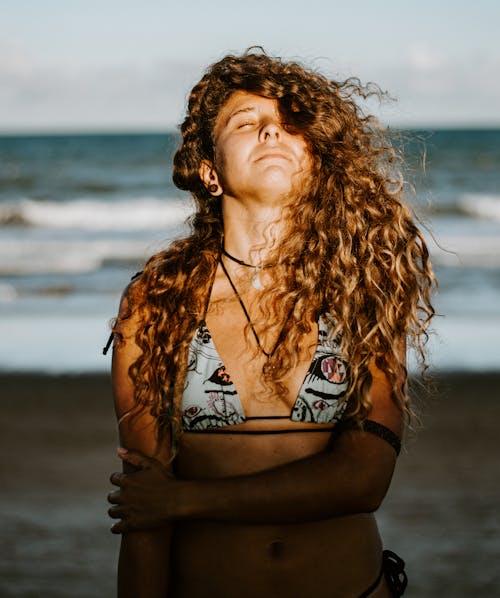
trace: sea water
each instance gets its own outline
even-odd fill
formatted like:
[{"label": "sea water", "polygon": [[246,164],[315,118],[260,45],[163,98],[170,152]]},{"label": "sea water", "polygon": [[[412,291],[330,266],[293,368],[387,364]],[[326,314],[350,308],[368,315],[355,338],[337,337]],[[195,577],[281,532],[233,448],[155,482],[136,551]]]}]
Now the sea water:
[{"label": "sea water", "polygon": [[[170,240],[187,232],[185,221],[193,209],[192,200],[173,186],[171,163],[179,139],[176,133],[155,134],[73,135],[0,137],[0,369],[57,372],[103,371],[109,369],[111,359],[100,352],[109,332],[109,320],[116,314],[121,291],[149,255],[167,246]],[[407,194],[422,222],[440,285],[435,301],[437,313],[429,345],[430,359],[435,369],[472,370],[500,370],[500,130],[439,130],[429,131],[395,132],[395,139],[407,159],[408,173],[416,192]]]}]

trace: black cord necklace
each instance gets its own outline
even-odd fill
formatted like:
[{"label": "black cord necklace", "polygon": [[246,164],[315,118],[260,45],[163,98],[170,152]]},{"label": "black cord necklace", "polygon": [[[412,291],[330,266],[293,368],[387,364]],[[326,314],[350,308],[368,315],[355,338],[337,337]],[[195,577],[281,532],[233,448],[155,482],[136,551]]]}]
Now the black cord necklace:
[{"label": "black cord necklace", "polygon": [[247,264],[247,263],[233,256],[225,249],[224,245],[222,245],[221,249],[221,253],[234,262],[242,266],[255,269],[259,269],[260,267],[256,265]]},{"label": "black cord necklace", "polygon": [[263,290],[264,286],[259,276],[260,270],[274,267],[274,264],[268,264],[263,266],[259,265],[255,265],[249,264],[231,255],[225,248],[223,243],[221,249],[221,253],[229,259],[234,262],[240,265],[249,268],[253,268],[254,272],[252,280],[252,286],[257,290]]},{"label": "black cord necklace", "polygon": [[[264,350],[245,305],[234,284],[226,268],[222,259],[219,259],[223,271],[238,300],[253,334],[257,344],[262,353],[269,359],[274,355],[279,345],[282,341],[285,335],[285,328],[289,318],[286,319],[283,327],[271,352],[269,353]],[[222,247],[222,252],[226,255],[224,250]],[[246,263],[241,265],[247,265]]]}]

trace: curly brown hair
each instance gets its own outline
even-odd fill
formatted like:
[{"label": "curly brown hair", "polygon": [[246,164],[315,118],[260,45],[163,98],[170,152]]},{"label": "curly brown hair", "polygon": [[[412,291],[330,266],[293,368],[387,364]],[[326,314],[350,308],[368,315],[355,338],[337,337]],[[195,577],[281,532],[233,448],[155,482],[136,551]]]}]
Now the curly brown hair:
[{"label": "curly brown hair", "polygon": [[[378,88],[362,86],[357,78],[338,82],[298,65],[252,49],[240,56],[229,55],[212,65],[190,93],[186,118],[181,126],[182,142],[174,158],[173,183],[193,195],[197,208],[191,220],[192,233],[150,258],[140,278],[128,290],[129,305],[142,322],[135,338],[143,353],[129,370],[134,383],[137,410],[148,409],[159,421],[159,431],[169,424],[177,435],[181,433],[181,405],[189,343],[204,314],[210,286],[218,264],[223,228],[220,200],[211,196],[200,178],[199,169],[203,159],[215,163],[213,131],[220,109],[235,91],[240,90],[276,100],[285,127],[302,134],[312,155],[312,171],[307,189],[297,190],[298,199],[284,207],[287,222],[293,223],[270,257],[280,264],[279,285],[266,293],[265,306],[277,330],[283,325],[276,314],[290,311],[282,341],[262,375],[265,383],[279,393],[285,373],[296,364],[300,340],[320,313],[329,313],[336,323],[335,332],[350,368],[349,416],[360,423],[370,411],[369,391],[372,379],[368,366],[374,363],[387,376],[395,403],[407,414],[405,342],[417,347],[423,366],[426,330],[434,312],[429,298],[435,281],[426,245],[409,208],[402,200],[404,186],[398,155],[378,121],[362,112],[357,100],[377,92]],[[119,335],[120,318],[114,328]]]}]

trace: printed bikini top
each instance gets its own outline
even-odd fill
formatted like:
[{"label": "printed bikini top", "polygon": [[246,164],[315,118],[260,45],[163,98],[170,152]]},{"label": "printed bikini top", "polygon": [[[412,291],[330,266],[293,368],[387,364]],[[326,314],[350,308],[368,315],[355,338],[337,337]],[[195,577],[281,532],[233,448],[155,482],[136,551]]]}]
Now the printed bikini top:
[{"label": "printed bikini top", "polygon": [[222,428],[239,424],[252,420],[288,419],[295,422],[306,422],[322,424],[333,424],[340,420],[347,403],[345,399],[348,386],[347,364],[342,358],[338,345],[335,341],[328,338],[334,324],[328,316],[324,315],[318,319],[318,340],[316,350],[297,398],[289,416],[266,416],[246,417],[237,392],[230,376],[218,354],[209,331],[204,322],[199,326],[190,344],[188,360],[188,366],[182,403],[182,415],[183,429],[187,432],[208,432],[277,433],[301,431],[332,431],[332,426],[318,428],[304,427],[275,430],[220,430]]},{"label": "printed bikini top", "polygon": [[[188,367],[182,403],[182,417],[184,432],[206,432],[252,434],[269,434],[293,432],[331,432],[334,424],[341,419],[347,405],[346,396],[348,385],[347,365],[340,354],[338,344],[327,337],[334,324],[326,314],[318,319],[318,342],[314,356],[289,417],[283,416],[246,417],[237,393],[229,375],[216,350],[209,331],[204,323],[200,325],[190,344]],[[333,426],[310,427],[298,427],[275,430],[231,430],[230,426],[257,419],[289,419],[296,422],[330,423]],[[401,441],[393,431],[376,421],[366,419],[361,426],[364,431],[375,435],[390,444],[398,455],[401,448]],[[114,335],[112,332],[102,352],[106,354],[113,342]]]}]

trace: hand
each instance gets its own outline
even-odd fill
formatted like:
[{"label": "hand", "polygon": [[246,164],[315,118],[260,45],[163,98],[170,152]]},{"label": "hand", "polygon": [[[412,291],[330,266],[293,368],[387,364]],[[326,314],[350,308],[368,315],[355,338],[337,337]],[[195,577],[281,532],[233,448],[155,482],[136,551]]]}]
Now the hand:
[{"label": "hand", "polygon": [[120,448],[117,453],[122,460],[136,467],[139,470],[131,473],[122,473],[116,472],[110,475],[110,482],[119,488],[108,494],[108,500],[113,506],[108,511],[110,517],[122,520],[112,525],[111,532],[117,534],[132,531],[159,528],[175,517],[175,488],[179,483],[167,467],[156,459],[147,457],[140,452]]}]

